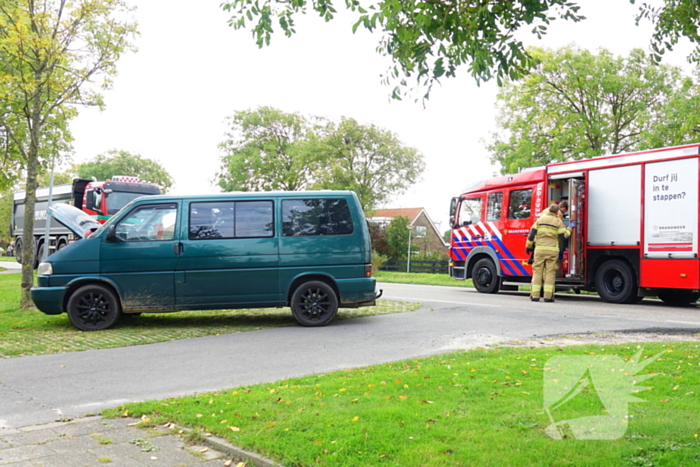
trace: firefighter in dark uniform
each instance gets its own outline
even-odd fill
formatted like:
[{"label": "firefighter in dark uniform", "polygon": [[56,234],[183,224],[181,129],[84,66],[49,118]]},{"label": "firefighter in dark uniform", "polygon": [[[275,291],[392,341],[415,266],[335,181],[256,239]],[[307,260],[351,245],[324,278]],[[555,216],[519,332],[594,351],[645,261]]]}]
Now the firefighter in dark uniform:
[{"label": "firefighter in dark uniform", "polygon": [[[545,302],[553,302],[556,274],[558,267],[559,252],[563,249],[563,243],[571,234],[571,229],[565,227],[562,221],[558,216],[560,207],[555,203],[540,216],[532,227],[527,240],[526,249],[528,253],[534,251],[533,275],[531,285],[531,301],[539,301],[543,287]],[[541,285],[544,277],[544,286]]]}]

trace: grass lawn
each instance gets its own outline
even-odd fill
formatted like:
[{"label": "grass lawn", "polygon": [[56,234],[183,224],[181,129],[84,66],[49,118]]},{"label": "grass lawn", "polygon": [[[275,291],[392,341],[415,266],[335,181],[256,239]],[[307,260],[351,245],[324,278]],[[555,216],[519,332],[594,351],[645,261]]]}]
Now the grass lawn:
[{"label": "grass lawn", "polygon": [[0,262],[6,262],[4,261],[11,262],[16,262],[15,258],[14,257],[0,256]]},{"label": "grass lawn", "polygon": [[[93,349],[101,349],[153,343],[211,335],[217,335],[275,327],[297,325],[289,308],[271,309],[203,311],[186,311],[175,313],[146,314],[136,317],[123,316],[114,328],[97,332],[82,332],[73,327],[65,314],[53,316],[44,314],[37,310],[19,310],[20,288],[20,274],[2,274],[0,278],[0,358],[57,353]],[[380,299],[375,307],[366,307],[354,309],[340,309],[336,319],[343,319],[416,310],[421,304],[389,301]]]},{"label": "grass lawn", "polygon": [[454,279],[446,274],[411,273],[391,272],[383,271],[373,272],[373,275],[379,282],[416,284],[427,285],[453,286],[456,287],[473,287],[472,279],[463,281]]},{"label": "grass lawn", "polygon": [[[604,347],[597,345],[555,348],[494,348],[470,350],[426,358],[317,375],[187,397],[125,405],[105,412],[106,416],[141,416],[145,425],[171,422],[228,439],[233,444],[262,454],[289,466],[438,466],[661,466],[700,465],[700,367],[700,343],[694,342],[613,345]],[[544,384],[559,384],[561,367],[547,361],[552,357],[597,355],[617,356],[626,359],[609,370],[631,381],[636,370],[625,366],[641,348],[644,356],[662,355],[639,374],[656,373],[655,377],[625,389],[621,398],[633,392],[648,403],[633,403],[614,420],[627,431],[620,439],[577,440],[567,428],[563,440],[552,439],[544,432],[551,422],[543,407]],[[556,421],[595,415],[609,415],[599,396],[606,385],[595,386],[601,380],[593,378],[593,382],[560,408],[550,411]]]}]

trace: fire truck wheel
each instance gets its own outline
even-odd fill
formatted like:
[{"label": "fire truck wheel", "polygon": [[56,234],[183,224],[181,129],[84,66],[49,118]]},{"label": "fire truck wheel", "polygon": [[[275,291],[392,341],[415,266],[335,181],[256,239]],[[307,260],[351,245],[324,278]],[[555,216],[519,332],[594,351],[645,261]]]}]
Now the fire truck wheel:
[{"label": "fire truck wheel", "polygon": [[700,297],[700,293],[689,291],[691,290],[666,290],[664,291],[660,291],[658,295],[660,299],[664,302],[669,305],[676,306],[685,306],[694,304]]},{"label": "fire truck wheel", "polygon": [[611,303],[634,303],[637,297],[636,290],[636,282],[635,275],[631,267],[625,261],[619,260],[608,260],[597,271],[595,279],[596,289],[601,298],[605,301]]},{"label": "fire truck wheel", "polygon": [[473,283],[475,288],[482,293],[496,293],[499,291],[500,279],[498,275],[496,267],[492,260],[484,257],[475,264],[472,274]]},{"label": "fire truck wheel", "polygon": [[121,314],[120,304],[115,293],[108,288],[97,284],[92,284],[81,287],[74,292],[70,297],[67,304],[67,313],[70,321],[77,328],[84,331],[94,331],[107,329],[115,324]]}]

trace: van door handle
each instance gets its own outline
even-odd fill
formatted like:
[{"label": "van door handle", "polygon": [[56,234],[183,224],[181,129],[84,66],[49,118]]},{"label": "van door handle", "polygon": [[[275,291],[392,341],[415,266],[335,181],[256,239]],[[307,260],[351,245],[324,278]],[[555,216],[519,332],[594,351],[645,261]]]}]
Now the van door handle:
[{"label": "van door handle", "polygon": [[173,245],[174,254],[177,255],[181,255],[184,250],[182,243],[178,242]]}]

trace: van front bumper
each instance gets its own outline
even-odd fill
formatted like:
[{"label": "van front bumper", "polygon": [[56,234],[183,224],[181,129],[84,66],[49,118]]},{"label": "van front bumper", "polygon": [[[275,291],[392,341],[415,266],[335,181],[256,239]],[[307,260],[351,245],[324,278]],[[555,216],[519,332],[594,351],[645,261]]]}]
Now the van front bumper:
[{"label": "van front bumper", "polygon": [[55,315],[63,313],[62,307],[66,288],[64,287],[32,287],[30,292],[31,294],[31,298],[37,308],[44,313],[50,315]]},{"label": "van front bumper", "polygon": [[336,281],[340,294],[340,307],[347,308],[353,308],[376,305],[376,299],[378,295],[376,291],[376,280],[373,278],[362,278],[360,279],[342,279]]}]

